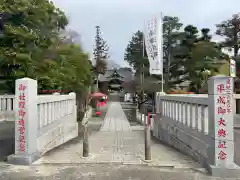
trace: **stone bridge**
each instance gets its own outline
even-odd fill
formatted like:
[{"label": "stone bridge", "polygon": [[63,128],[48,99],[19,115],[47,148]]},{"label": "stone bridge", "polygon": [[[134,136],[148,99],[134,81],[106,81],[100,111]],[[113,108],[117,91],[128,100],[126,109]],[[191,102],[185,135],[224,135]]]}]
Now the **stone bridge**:
[{"label": "stone bridge", "polygon": [[54,148],[78,136],[78,130],[76,102],[76,93],[71,93],[68,95],[60,95],[56,93],[52,95],[37,95],[37,81],[29,78],[24,78],[16,81],[15,96],[9,95],[1,96],[0,105],[1,112],[0,113],[1,120],[0,121],[1,126],[0,131],[0,142],[6,146],[0,146],[0,155],[8,155],[12,152],[13,154],[7,157],[9,163],[20,164],[30,164],[41,157],[45,153]]},{"label": "stone bridge", "polygon": [[[151,124],[153,135],[162,141],[183,152],[202,164],[212,175],[221,177],[229,175],[232,176],[239,174],[239,166],[236,164],[240,164],[240,153],[237,151],[240,146],[240,134],[238,129],[239,123],[239,115],[236,114],[236,101],[240,96],[233,93],[233,79],[225,76],[216,76],[209,79],[208,84],[208,95],[203,94],[175,95],[166,95],[159,93],[156,96],[156,116],[152,119]],[[143,123],[145,115],[138,113],[138,120]]]},{"label": "stone bridge", "polygon": [[[233,79],[225,76],[216,76],[209,79],[208,86],[209,91],[208,95],[167,95],[159,93],[156,96],[156,114],[151,120],[151,129],[153,137],[158,139],[183,153],[181,157],[176,155],[178,152],[172,152],[161,143],[153,142],[154,150],[152,158],[154,164],[160,164],[164,161],[177,163],[175,162],[185,163],[186,155],[198,162],[197,165],[206,168],[211,175],[223,177],[239,177],[240,173],[238,164],[240,155],[236,149],[240,145],[239,134],[238,130],[234,128],[238,121],[235,109],[236,109],[235,100],[239,96],[233,94]],[[62,144],[73,139],[78,136],[78,128],[76,120],[76,98],[74,92],[67,95],[37,95],[37,82],[31,79],[25,78],[16,81],[16,96],[10,97],[5,96],[5,100],[1,100],[1,104],[5,109],[2,113],[2,118],[6,119],[10,122],[14,122],[15,136],[11,135],[14,139],[15,150],[14,154],[8,157],[8,162],[20,164],[30,164],[39,159],[43,162],[48,162],[59,161],[59,158],[51,159],[51,157],[58,157],[64,154],[66,159],[62,162],[67,163],[69,158],[77,162],[81,162],[86,161],[78,158],[80,145],[73,145],[74,153],[69,153],[70,146],[60,150],[54,155],[49,157],[44,155],[48,151],[57,147]],[[111,103],[105,118],[101,131],[95,136],[90,139],[90,143],[95,144],[92,150],[95,155],[90,161],[95,164],[100,161],[101,157],[108,162],[142,163],[141,159],[144,153],[142,149],[143,143],[142,133],[138,133],[141,128],[137,129],[130,128],[128,120],[127,120],[118,101]],[[137,112],[138,121],[143,125],[147,117]],[[192,167],[196,167],[196,163],[190,163]],[[168,159],[161,158],[162,155]],[[99,146],[97,142],[101,142]],[[177,158],[174,160],[170,158]]]}]

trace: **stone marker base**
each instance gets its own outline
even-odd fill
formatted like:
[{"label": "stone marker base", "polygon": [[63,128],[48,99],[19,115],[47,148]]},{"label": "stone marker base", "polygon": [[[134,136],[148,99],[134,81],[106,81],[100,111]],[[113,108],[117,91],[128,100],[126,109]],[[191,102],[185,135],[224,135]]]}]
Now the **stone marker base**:
[{"label": "stone marker base", "polygon": [[41,157],[40,155],[36,153],[37,154],[33,154],[29,155],[28,154],[20,155],[13,154],[9,156],[8,157],[7,159],[9,164],[22,165],[29,165],[33,163],[35,161]]},{"label": "stone marker base", "polygon": [[82,156],[81,158],[85,160],[88,160],[92,158],[94,156],[90,155],[87,157]]},{"label": "stone marker base", "polygon": [[162,96],[167,94],[164,92],[157,92]]},{"label": "stone marker base", "polygon": [[145,162],[146,163],[150,163],[154,161],[152,160],[146,160],[142,158],[141,161]]},{"label": "stone marker base", "polygon": [[208,173],[209,172],[211,176],[225,178],[239,178],[240,176],[240,167],[238,165],[234,164],[232,166],[227,168],[223,168],[216,166],[209,165],[208,169]]}]

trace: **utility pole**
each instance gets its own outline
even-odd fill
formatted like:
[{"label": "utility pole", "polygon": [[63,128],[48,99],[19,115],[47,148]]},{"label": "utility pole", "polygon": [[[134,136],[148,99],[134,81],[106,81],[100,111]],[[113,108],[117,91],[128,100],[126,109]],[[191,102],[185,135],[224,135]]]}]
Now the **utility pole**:
[{"label": "utility pole", "polygon": [[[141,97],[140,110],[141,114],[143,112],[145,112],[143,108],[141,107],[143,107],[144,97],[144,87],[143,89],[144,83],[144,63],[142,63],[141,68],[141,72],[140,76],[141,82]],[[145,43],[144,32],[142,35],[142,52],[143,60],[144,62],[145,54]],[[141,122],[142,120],[142,114],[141,116]]]}]

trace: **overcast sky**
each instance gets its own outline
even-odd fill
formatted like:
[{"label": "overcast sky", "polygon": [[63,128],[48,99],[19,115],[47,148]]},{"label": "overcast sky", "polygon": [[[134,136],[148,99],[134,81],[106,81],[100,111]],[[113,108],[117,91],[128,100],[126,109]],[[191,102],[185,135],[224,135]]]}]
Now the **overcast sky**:
[{"label": "overcast sky", "polygon": [[231,17],[232,14],[240,12],[240,0],[53,0],[57,6],[65,12],[70,21],[69,28],[78,32],[81,36],[81,42],[85,50],[91,54],[94,42],[95,32],[95,26],[99,25],[104,36],[110,47],[110,53],[111,59],[120,65],[127,65],[124,61],[124,52],[129,40],[131,39],[132,34],[138,30],[143,28],[143,22],[155,15],[160,15],[161,11],[165,15],[179,17],[182,23],[186,24],[192,24],[200,28],[209,27],[214,34],[216,24]]}]

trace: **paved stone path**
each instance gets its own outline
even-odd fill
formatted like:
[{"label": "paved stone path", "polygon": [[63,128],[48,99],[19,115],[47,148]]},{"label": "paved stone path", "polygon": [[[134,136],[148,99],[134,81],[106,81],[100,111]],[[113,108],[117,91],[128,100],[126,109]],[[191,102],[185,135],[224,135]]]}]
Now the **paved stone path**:
[{"label": "paved stone path", "polygon": [[101,129],[101,131],[108,132],[114,132],[118,131],[125,132],[131,131],[131,128],[129,123],[121,106],[119,102],[112,102],[110,106],[104,119],[104,123]]},{"label": "paved stone path", "polygon": [[[34,164],[53,163],[113,163],[136,164],[147,164],[143,161],[144,157],[144,132],[141,130],[131,130],[130,124],[128,122],[119,102],[111,102],[107,113],[105,117],[104,122],[102,126],[101,131],[89,137],[90,151],[91,157],[87,158],[82,158],[82,143],[81,141],[69,144],[69,145],[61,147],[47,154],[42,158]],[[156,166],[164,166],[182,168],[199,168],[200,166],[190,158],[179,153],[173,149],[164,145],[159,142],[152,141],[151,149],[152,151],[152,157],[153,161],[149,163],[149,165]]]}]

